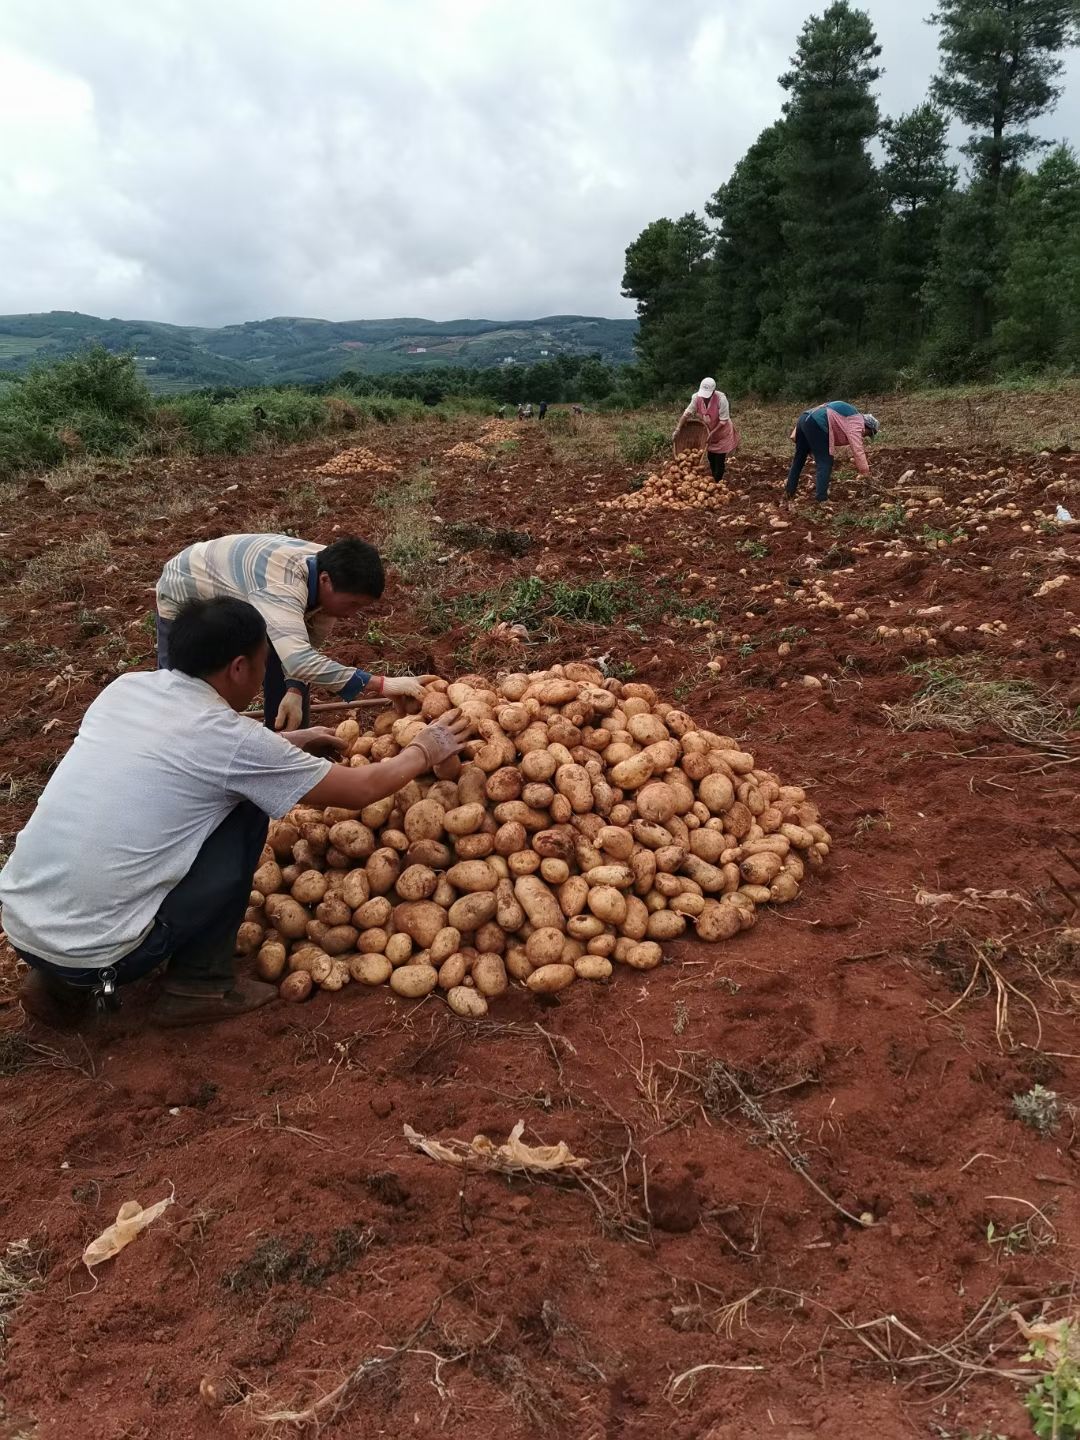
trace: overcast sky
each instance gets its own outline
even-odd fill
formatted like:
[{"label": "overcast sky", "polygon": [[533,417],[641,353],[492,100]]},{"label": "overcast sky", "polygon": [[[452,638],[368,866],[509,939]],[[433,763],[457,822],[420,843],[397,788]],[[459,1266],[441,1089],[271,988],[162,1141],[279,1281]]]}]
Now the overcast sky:
[{"label": "overcast sky", "polygon": [[[73,308],[101,315],[215,325],[285,313],[340,319],[391,316],[527,318],[553,313],[632,314],[619,292],[624,248],[650,220],[700,207],[783,102],[776,78],[784,69],[813,0],[722,0],[707,7],[682,0],[367,0],[3,0],[0,4],[0,313]],[[869,0],[884,52],[880,97],[885,114],[919,103],[935,65],[935,32],[924,22],[933,0]],[[1080,141],[1080,61],[1070,56],[1064,99],[1041,128],[1052,137]]]}]

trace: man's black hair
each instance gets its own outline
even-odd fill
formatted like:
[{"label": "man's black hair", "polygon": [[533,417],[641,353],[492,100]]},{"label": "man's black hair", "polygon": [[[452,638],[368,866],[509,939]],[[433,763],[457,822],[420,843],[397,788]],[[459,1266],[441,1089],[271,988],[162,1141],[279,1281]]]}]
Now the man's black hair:
[{"label": "man's black hair", "polygon": [[171,623],[168,638],[169,667],[195,678],[204,679],[221,671],[239,657],[253,659],[266,639],[266,625],[260,613],[250,604],[239,599],[223,598],[197,599],[185,604]]},{"label": "man's black hair", "polygon": [[382,560],[375,547],[357,537],[341,537],[325,547],[317,556],[317,571],[328,575],[336,592],[380,598],[385,588],[385,578]]}]

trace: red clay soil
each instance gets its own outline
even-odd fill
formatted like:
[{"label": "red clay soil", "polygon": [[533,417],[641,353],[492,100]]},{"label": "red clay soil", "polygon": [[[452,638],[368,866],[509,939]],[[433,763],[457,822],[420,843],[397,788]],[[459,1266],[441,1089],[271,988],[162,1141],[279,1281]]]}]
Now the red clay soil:
[{"label": "red clay soil", "polygon": [[[988,725],[971,732],[891,729],[882,706],[916,694],[910,660],[978,655],[988,676],[1028,680],[1076,709],[1080,573],[1076,535],[1033,517],[1077,489],[1079,457],[876,452],[873,492],[841,483],[832,515],[799,511],[789,530],[768,527],[783,463],[736,459],[725,529],[706,513],[604,511],[596,502],[623,492],[634,467],[578,459],[535,426],[487,465],[442,458],[475,424],[365,434],[363,442],[405,463],[430,456],[437,516],[530,532],[536,546],[519,559],[444,544],[431,578],[443,601],[535,572],[580,583],[631,574],[644,602],[606,629],[565,623],[515,651],[421,601],[420,589],[395,583],[363,632],[335,646],[342,658],[455,670],[608,654],[812,794],[835,838],[830,863],[795,902],[727,945],[672,944],[666,966],[540,1002],[518,990],[468,1026],[434,998],[415,1004],[356,986],[301,1007],[276,1006],[222,1029],[158,1035],[142,1026],[148,992],[132,995],[111,1025],[74,1041],[21,1027],[9,952],[0,1049],[0,1248],[26,1236],[42,1253],[43,1282],[8,1313],[0,1438],[132,1440],[298,1432],[258,1417],[305,1409],[353,1374],[326,1434],[704,1440],[1022,1436],[1032,1434],[1015,1373],[1024,1347],[1008,1312],[1068,1314],[1080,1236],[1074,1102],[1080,1102],[1078,951],[1061,926],[1080,923],[1050,876],[1079,888],[1056,846],[1079,857],[1075,747],[1068,736],[1021,744]],[[66,495],[33,481],[4,516],[6,705],[0,735],[15,831],[97,690],[124,666],[152,663],[152,587],[163,559],[193,539],[237,529],[290,525],[315,539],[386,524],[365,480],[319,482],[324,445],[232,461],[157,461],[84,479]],[[591,1162],[592,1185],[465,1174],[408,1147],[403,1124],[434,1138],[505,1137],[520,1118],[531,1142],[563,1141]],[[940,527],[954,526],[961,497],[1004,486],[1022,510],[941,550],[927,548],[923,514],[883,532],[868,525],[909,467],[920,483],[946,485]],[[80,1252],[130,1197],[149,1203],[173,1192],[176,1204],[92,1279]],[[1011,1098],[1038,1083],[1059,1094],[1059,1124],[1045,1137],[1015,1118]],[[821,577],[839,608],[812,608],[790,598]],[[198,1393],[207,1376],[227,1403],[211,1410]],[[882,639],[880,624],[926,633]]]}]

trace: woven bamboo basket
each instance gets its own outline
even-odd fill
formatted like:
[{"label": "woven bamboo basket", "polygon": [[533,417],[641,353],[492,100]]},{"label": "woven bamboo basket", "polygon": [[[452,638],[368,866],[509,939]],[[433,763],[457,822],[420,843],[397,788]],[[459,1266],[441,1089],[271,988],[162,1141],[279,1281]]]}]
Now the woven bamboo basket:
[{"label": "woven bamboo basket", "polygon": [[685,417],[680,423],[673,440],[673,452],[676,458],[691,451],[700,453],[705,450],[708,436],[708,427],[699,417]]}]

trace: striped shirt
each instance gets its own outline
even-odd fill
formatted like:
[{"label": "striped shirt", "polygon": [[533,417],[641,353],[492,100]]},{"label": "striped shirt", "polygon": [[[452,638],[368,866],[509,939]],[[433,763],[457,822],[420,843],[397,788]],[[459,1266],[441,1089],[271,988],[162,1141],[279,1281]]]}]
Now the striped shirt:
[{"label": "striped shirt", "polygon": [[166,563],[156,589],[158,615],[165,621],[174,619],[183,605],[192,600],[225,597],[246,600],[258,610],[266,623],[269,641],[277,654],[287,680],[326,687],[350,701],[362,692],[372,677],[368,672],[334,662],[317,648],[331,630],[334,620],[318,611],[318,577],[315,557],[325,547],[281,534],[232,535],[192,545]]}]

